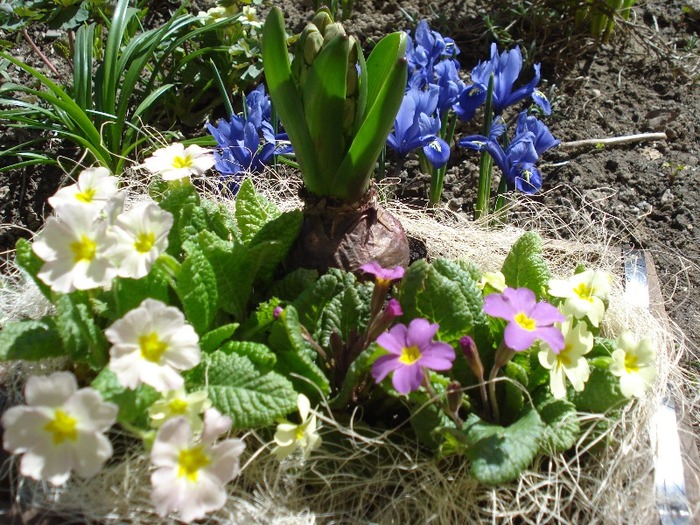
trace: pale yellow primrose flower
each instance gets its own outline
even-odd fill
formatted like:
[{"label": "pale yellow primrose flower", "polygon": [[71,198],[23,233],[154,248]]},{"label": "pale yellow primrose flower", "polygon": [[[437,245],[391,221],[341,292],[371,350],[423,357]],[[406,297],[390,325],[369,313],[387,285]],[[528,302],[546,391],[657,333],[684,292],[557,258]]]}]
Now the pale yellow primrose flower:
[{"label": "pale yellow primrose flower", "polygon": [[550,389],[555,399],[562,399],[566,397],[566,383],[565,378],[569,379],[574,389],[578,392],[583,391],[585,384],[591,374],[588,362],[584,356],[592,350],[594,342],[593,334],[588,331],[585,323],[579,322],[572,327],[574,320],[571,316],[560,325],[565,341],[565,348],[558,353],[553,352],[551,348],[546,343],[542,341],[538,357],[541,365],[550,371]]},{"label": "pale yellow primrose flower", "polygon": [[177,512],[180,519],[188,523],[205,517],[207,513],[220,509],[226,502],[225,484],[235,478],[240,472],[240,457],[246,446],[241,439],[226,439],[215,444],[216,438],[231,427],[231,419],[227,416],[223,416],[215,409],[208,409],[205,415],[203,432],[199,437],[190,427],[185,417],[179,417],[169,420],[161,427],[156,436],[151,453],[151,463],[156,469],[151,476],[152,490],[151,497],[158,514],[163,517],[172,512]]},{"label": "pale yellow primrose flower", "polygon": [[76,183],[59,189],[48,201],[60,216],[60,209],[65,203],[92,207],[98,210],[104,209],[108,202],[118,194],[118,178],[111,175],[109,169],[102,167],[84,169],[79,175]]},{"label": "pale yellow primrose flower", "polygon": [[99,472],[106,461],[113,453],[112,445],[104,434],[116,421],[118,408],[115,404],[103,401],[99,393],[90,387],[78,389],[75,376],[68,372],[57,372],[47,376],[31,376],[25,386],[26,405],[9,408],[2,417],[5,449],[16,454],[24,454],[20,463],[20,474],[39,480],[44,479],[56,486],[66,482],[74,469],[81,477],[90,477]]},{"label": "pale yellow primrose flower", "polygon": [[148,411],[150,419],[151,426],[155,428],[159,428],[167,421],[175,417],[181,416],[186,418],[193,432],[201,432],[203,423],[200,415],[212,406],[205,389],[187,394],[183,388],[164,393],[163,398],[153,403]]},{"label": "pale yellow primrose flower", "polygon": [[317,431],[318,428],[316,415],[310,411],[310,400],[304,395],[299,393],[297,403],[301,421],[298,425],[285,420],[277,425],[276,432],[274,436],[274,440],[277,446],[272,450],[280,461],[289,456],[298,449],[302,452],[304,459],[308,459],[312,451],[320,446],[322,440]]},{"label": "pale yellow primrose flower", "polygon": [[610,366],[611,373],[620,377],[620,388],[623,395],[628,398],[635,397],[643,397],[644,393],[653,385],[656,376],[655,359],[656,353],[651,341],[645,338],[636,342],[631,332],[623,332],[617,339],[618,348],[612,354],[613,361]]},{"label": "pale yellow primrose flower", "polygon": [[564,298],[564,303],[559,307],[564,315],[572,315],[579,320],[587,316],[593,326],[598,327],[605,313],[605,306],[604,301],[608,301],[612,277],[609,273],[590,269],[574,275],[567,280],[552,279],[549,283],[549,294],[555,297]]},{"label": "pale yellow primrose flower", "polygon": [[130,389],[135,389],[141,384],[148,384],[161,393],[181,388],[185,382],[178,371],[191,369],[200,362],[201,356],[198,336],[192,326],[186,323],[184,315],[175,307],[171,307],[160,301],[149,298],[143,301],[138,308],[131,310],[122,318],[114,322],[105,332],[106,337],[112,344],[108,368],[115,373],[121,385]]},{"label": "pale yellow primrose flower", "polygon": [[241,24],[249,26],[258,29],[262,27],[262,24],[258,18],[257,13],[255,8],[250,6],[244,6],[242,10]]},{"label": "pale yellow primrose flower", "polygon": [[154,174],[160,174],[164,180],[168,181],[173,180],[179,180],[183,178],[188,178],[192,175],[200,175],[204,173],[216,163],[212,152],[197,145],[192,145],[185,148],[183,144],[179,143],[174,143],[169,146],[156,150],[151,157],[145,159],[144,164],[145,168],[150,172]]},{"label": "pale yellow primrose flower", "polygon": [[114,241],[107,234],[107,222],[98,219],[99,212],[93,208],[64,203],[61,207],[61,218],[52,216],[47,219],[44,229],[39,233],[32,247],[37,256],[45,262],[37,276],[55,291],[65,293],[108,286],[117,274],[117,269],[112,263],[107,254]]},{"label": "pale yellow primrose flower", "polygon": [[506,287],[505,276],[499,271],[495,272],[485,272],[477,284],[477,286],[480,290],[484,290],[488,284],[495,292],[500,293],[504,291]]},{"label": "pale yellow primrose flower", "polygon": [[108,254],[118,269],[119,276],[128,278],[139,279],[147,275],[159,255],[165,251],[168,245],[168,235],[173,223],[173,215],[151,202],[140,202],[128,211],[120,214],[109,231],[115,242]]}]

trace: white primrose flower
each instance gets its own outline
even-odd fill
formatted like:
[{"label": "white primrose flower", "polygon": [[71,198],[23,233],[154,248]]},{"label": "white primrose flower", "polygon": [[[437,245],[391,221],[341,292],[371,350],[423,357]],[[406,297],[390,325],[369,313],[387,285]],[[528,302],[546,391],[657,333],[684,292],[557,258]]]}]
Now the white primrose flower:
[{"label": "white primrose flower", "polygon": [[605,312],[604,301],[608,301],[612,276],[608,273],[591,269],[574,275],[567,280],[552,279],[549,283],[549,294],[555,297],[564,298],[565,300],[560,309],[564,315],[572,315],[579,319],[587,316],[593,326],[598,327]]},{"label": "white primrose flower", "polygon": [[251,27],[258,29],[262,27],[262,24],[259,19],[255,8],[250,6],[244,6],[242,9],[242,16],[240,20],[242,24]]},{"label": "white primrose flower", "polygon": [[4,449],[16,454],[23,454],[20,465],[20,474],[39,480],[44,479],[54,485],[60,485],[66,482],[74,469],[81,477],[91,477],[100,471],[105,462],[113,453],[112,445],[104,433],[115,423],[118,409],[115,404],[103,401],[99,393],[90,387],[79,389],[74,374],[67,372],[57,372],[47,376],[30,376],[25,387],[26,406],[18,406],[8,409],[1,418],[4,429]]},{"label": "white primrose flower", "polygon": [[118,178],[111,175],[109,169],[102,167],[84,169],[79,175],[76,183],[58,190],[48,201],[55,210],[60,214],[60,209],[66,204],[74,204],[91,207],[100,210],[104,209],[108,202],[116,196],[118,192]]},{"label": "white primrose flower", "polygon": [[151,463],[157,469],[151,474],[152,492],[152,500],[159,515],[163,517],[172,512],[178,512],[180,519],[187,522],[203,518],[206,514],[222,508],[226,501],[225,485],[240,473],[240,457],[246,446],[241,439],[225,439],[215,444],[216,437],[230,429],[231,419],[218,413],[215,409],[210,409],[205,413],[203,434],[198,438],[191,428],[185,417],[176,417],[165,422],[158,432],[151,453]]},{"label": "white primrose flower", "polygon": [[45,226],[33,244],[33,251],[45,262],[37,276],[55,291],[65,293],[108,286],[117,273],[107,254],[114,240],[107,235],[107,223],[98,218],[98,212],[93,208],[71,204],[63,204],[60,218],[53,216],[48,218]]},{"label": "white primrose flower", "polygon": [[643,397],[644,393],[653,385],[656,376],[655,361],[655,351],[651,341],[645,337],[637,342],[630,332],[623,332],[617,339],[618,348],[612,354],[613,361],[610,366],[611,373],[620,377],[620,388],[623,395],[628,398],[635,397]]},{"label": "white primrose flower", "polygon": [[185,393],[184,387],[164,393],[163,398],[153,403],[148,411],[152,427],[159,428],[167,421],[175,417],[182,416],[186,418],[193,432],[200,432],[202,429],[202,420],[199,415],[211,407],[211,403],[205,390],[196,391],[189,394]]},{"label": "white primrose flower", "polygon": [[160,301],[148,298],[143,301],[140,306],[130,311],[122,318],[114,322],[105,332],[106,337],[113,345],[110,350],[110,361],[107,367],[115,373],[120,383],[126,388],[135,389],[141,384],[148,384],[161,393],[181,388],[184,381],[178,370],[187,370],[197,365],[201,358],[198,336],[191,325],[186,324],[184,316],[177,308],[171,307]]},{"label": "white primrose flower", "polygon": [[566,397],[566,377],[570,381],[575,391],[579,392],[583,391],[585,384],[591,374],[588,362],[584,356],[592,350],[594,342],[593,334],[588,331],[585,322],[574,323],[574,319],[571,315],[560,325],[565,341],[565,348],[558,353],[554,352],[545,341],[541,343],[538,358],[542,366],[550,371],[550,389],[555,399],[562,399]]},{"label": "white primrose flower", "polygon": [[110,231],[115,241],[109,255],[118,269],[119,276],[136,279],[142,278],[148,274],[153,264],[160,254],[164,252],[168,245],[168,235],[173,223],[173,215],[151,202],[142,202],[117,217]]},{"label": "white primrose flower", "polygon": [[145,168],[150,172],[154,174],[160,174],[164,180],[178,180],[184,178],[188,178],[192,175],[200,175],[204,173],[215,164],[213,153],[209,150],[200,147],[196,145],[192,145],[186,148],[180,143],[174,143],[166,147],[156,150],[151,157],[145,159],[144,164]]},{"label": "white primrose flower", "polygon": [[278,424],[274,438],[276,445],[273,451],[280,461],[289,456],[298,449],[302,452],[304,459],[308,459],[312,451],[320,446],[322,439],[317,432],[318,427],[316,415],[310,411],[310,400],[304,395],[299,393],[297,403],[301,421],[298,425],[285,420]]}]

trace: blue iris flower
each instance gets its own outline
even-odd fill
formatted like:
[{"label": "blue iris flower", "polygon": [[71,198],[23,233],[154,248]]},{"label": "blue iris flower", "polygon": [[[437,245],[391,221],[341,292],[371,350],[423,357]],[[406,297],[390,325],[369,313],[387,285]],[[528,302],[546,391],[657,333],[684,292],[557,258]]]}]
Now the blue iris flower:
[{"label": "blue iris flower", "polygon": [[432,115],[436,112],[439,96],[440,87],[434,84],[428,84],[427,89],[423,90],[415,86],[409,88],[404,97],[396,118],[393,131],[388,137],[387,144],[398,153],[401,157],[405,157],[408,153],[416,149],[421,148],[429,162],[437,169],[445,165],[449,159],[450,153],[449,145],[439,136],[440,128],[440,118]]},{"label": "blue iris flower", "polygon": [[215,167],[220,173],[229,179],[231,190],[236,193],[244,173],[258,173],[263,172],[266,166],[271,163],[274,154],[285,154],[291,152],[291,147],[285,134],[275,134],[270,121],[271,110],[269,97],[265,94],[264,87],[261,85],[249,94],[246,99],[247,116],[239,115],[231,115],[228,120],[222,119],[217,122],[216,127],[208,122],[207,127],[219,146],[214,151]]},{"label": "blue iris flower", "polygon": [[479,63],[471,72],[471,84],[467,85],[460,96],[459,100],[458,113],[463,120],[467,120],[473,117],[477,108],[486,100],[486,94],[491,74],[494,78],[493,101],[493,110],[496,115],[500,114],[507,108],[529,97],[548,115],[551,113],[551,106],[545,95],[535,88],[540,80],[540,63],[533,66],[534,76],[528,83],[514,90],[514,85],[518,79],[522,69],[523,61],[522,54],[518,46],[499,55],[497,46],[494,42],[491,46],[491,56],[489,61]]},{"label": "blue iris flower", "polygon": [[542,187],[542,176],[536,164],[540,154],[559,143],[551,134],[544,124],[539,121],[534,117],[528,117],[526,113],[522,112],[519,117],[515,136],[505,151],[497,140],[506,130],[501,117],[497,117],[492,124],[489,137],[474,135],[459,140],[460,146],[479,151],[487,151],[493,158],[495,163],[501,170],[506,181],[507,190],[516,190],[530,194],[536,193]]},{"label": "blue iris flower", "polygon": [[433,81],[432,74],[433,67],[439,62],[446,59],[456,61],[455,58],[460,51],[452,38],[444,37],[437,32],[430,30],[427,22],[424,18],[418,24],[415,31],[414,38],[408,37],[406,56],[410,75],[415,71],[424,70],[426,74],[426,79],[429,83]]}]

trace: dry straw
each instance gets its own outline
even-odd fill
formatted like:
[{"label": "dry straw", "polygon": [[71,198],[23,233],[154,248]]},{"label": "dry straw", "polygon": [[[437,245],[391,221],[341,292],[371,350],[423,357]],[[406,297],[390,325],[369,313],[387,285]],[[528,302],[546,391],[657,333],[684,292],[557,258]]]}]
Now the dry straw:
[{"label": "dry straw", "polygon": [[[592,200],[583,197],[584,206],[576,212],[576,232],[549,210],[521,200],[510,202],[509,212],[521,225],[490,228],[445,210],[414,210],[391,201],[388,206],[400,218],[410,236],[425,242],[429,257],[465,258],[488,270],[498,269],[513,242],[527,229],[537,229],[545,240],[545,253],[554,276],[567,277],[577,263],[586,263],[616,275],[609,309],[604,322],[604,335],[614,337],[625,328],[653,340],[658,350],[658,379],[656,388],[646,399],[630,404],[616,423],[607,426],[604,416],[581,414],[588,430],[570,453],[541,458],[515,482],[487,488],[470,479],[468,462],[460,458],[436,460],[400,435],[400,429],[377,430],[362,426],[360,412],[339,422],[325,406],[319,407],[324,445],[307,463],[287,462],[280,464],[270,453],[272,435],[250,432],[244,436],[247,445],[242,475],[231,484],[227,506],[210,517],[208,523],[315,524],[357,524],[361,523],[434,524],[481,523],[507,524],[656,523],[658,514],[653,482],[655,449],[650,437],[653,415],[661,398],[671,390],[682,413],[697,413],[697,381],[679,362],[689,362],[687,344],[680,330],[665,319],[624,303],[621,254],[607,231],[598,196],[604,199],[605,190]],[[80,518],[88,522],[142,524],[167,523],[154,515],[150,501],[149,461],[137,444],[116,432],[114,436],[120,455],[91,480],[71,479],[66,487],[56,488],[13,476],[14,497],[21,506],[48,509],[68,520]],[[49,305],[13,271],[7,271],[0,287],[0,317],[4,322],[18,317],[42,315]],[[300,182],[289,175],[257,178],[259,189],[284,210],[300,206],[295,194]],[[60,362],[36,365],[6,364],[2,380],[9,404],[17,404],[26,374],[56,369]],[[221,200],[217,188],[198,180],[209,198]],[[3,471],[16,473],[15,459]],[[391,188],[387,183],[379,189],[384,197]],[[134,191],[143,195],[143,186],[136,185]]]}]

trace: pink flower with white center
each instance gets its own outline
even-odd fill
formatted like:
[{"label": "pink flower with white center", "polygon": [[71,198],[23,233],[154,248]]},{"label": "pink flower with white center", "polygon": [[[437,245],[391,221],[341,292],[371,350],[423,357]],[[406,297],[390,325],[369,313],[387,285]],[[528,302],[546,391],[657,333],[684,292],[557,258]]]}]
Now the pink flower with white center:
[{"label": "pink flower with white center", "polygon": [[154,174],[160,174],[164,180],[168,181],[188,178],[192,175],[202,175],[215,164],[214,154],[211,151],[196,145],[192,145],[185,148],[183,144],[179,143],[174,143],[166,147],[156,150],[151,157],[145,159],[144,164],[145,168],[150,172]]},{"label": "pink flower with white center", "polygon": [[105,402],[97,391],[88,387],[79,390],[75,376],[68,372],[57,372],[47,376],[33,376],[28,379],[25,388],[26,405],[9,408],[2,417],[5,449],[16,454],[23,454],[20,464],[20,471],[23,475],[39,480],[44,479],[54,485],[60,485],[66,482],[74,469],[81,477],[91,477],[98,473],[113,451],[111,443],[104,434],[116,421],[118,408],[114,403]]},{"label": "pink flower with white center", "polygon": [[504,334],[504,339],[506,346],[514,351],[524,351],[531,347],[535,340],[539,339],[547,343],[553,352],[557,353],[565,348],[564,337],[560,328],[554,326],[554,323],[562,323],[566,319],[556,307],[543,301],[537,302],[534,292],[527,288],[506,288],[502,294],[493,293],[484,298],[484,312],[493,317],[501,318],[508,321]]},{"label": "pink flower with white center", "polygon": [[159,255],[165,251],[168,245],[168,235],[173,223],[173,215],[151,202],[141,202],[128,211],[119,215],[110,231],[110,235],[114,238],[115,242],[109,254],[118,269],[119,276],[136,279],[146,276]]},{"label": "pink flower with white center", "polygon": [[184,315],[175,307],[171,307],[160,301],[148,298],[143,301],[139,307],[130,311],[122,318],[114,322],[105,332],[106,337],[113,345],[110,351],[110,361],[107,367],[115,373],[120,383],[126,388],[135,389],[141,384],[148,384],[160,392],[165,392],[181,388],[185,382],[178,371],[191,369],[200,362],[201,356],[198,336],[192,326],[186,323]]},{"label": "pink flower with white center", "polygon": [[235,478],[240,472],[240,457],[246,447],[241,439],[227,439],[214,443],[218,436],[230,429],[231,419],[227,416],[223,416],[215,409],[210,409],[205,414],[203,431],[200,437],[194,433],[185,417],[176,417],[165,422],[158,432],[151,453],[151,463],[156,469],[151,476],[153,502],[159,515],[163,517],[172,512],[177,512],[180,519],[188,523],[203,518],[206,514],[222,508],[226,502],[225,484]]},{"label": "pink flower with white center", "polygon": [[455,356],[455,351],[449,344],[433,340],[439,328],[439,324],[431,324],[425,319],[420,318],[412,320],[409,325],[398,324],[377,338],[377,344],[390,353],[376,359],[372,366],[372,376],[378,384],[393,371],[392,382],[395,390],[401,394],[407,394],[418,389],[423,381],[426,368],[438,371],[449,370],[452,366]]},{"label": "pink flower with white center", "polygon": [[94,208],[72,204],[63,204],[60,219],[54,216],[49,217],[44,228],[38,235],[33,245],[33,251],[45,262],[37,276],[55,291],[65,293],[108,286],[117,274],[117,270],[110,260],[107,254],[113,242],[112,238],[107,235],[107,223],[98,219],[98,212]]}]

